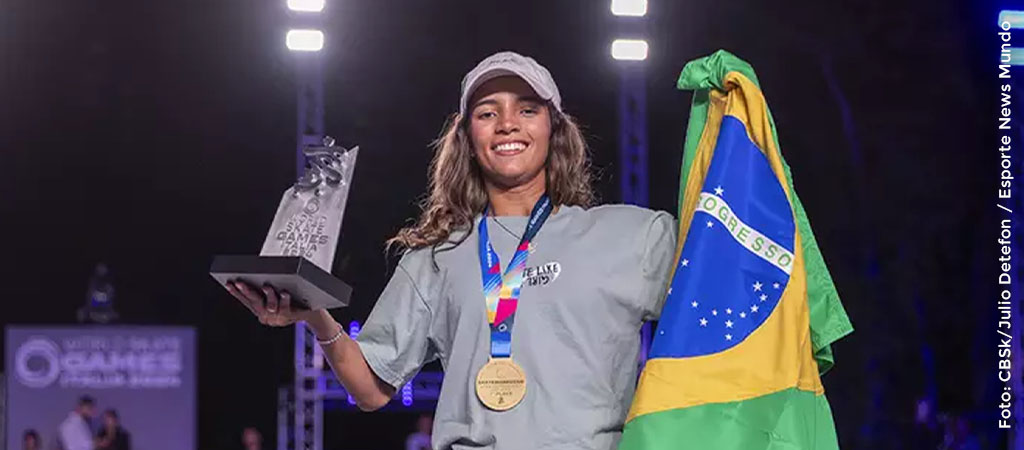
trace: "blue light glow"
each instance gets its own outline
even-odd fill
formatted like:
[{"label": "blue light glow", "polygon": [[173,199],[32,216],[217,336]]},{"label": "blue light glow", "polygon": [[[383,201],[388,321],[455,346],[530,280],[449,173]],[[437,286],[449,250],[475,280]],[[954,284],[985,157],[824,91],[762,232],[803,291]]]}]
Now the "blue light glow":
[{"label": "blue light glow", "polygon": [[997,26],[1001,27],[1004,22],[1008,22],[1011,29],[1019,29],[1024,28],[1024,11],[1014,10],[1001,10],[998,17]]},{"label": "blue light glow", "polygon": [[413,392],[412,383],[410,382],[404,385],[402,389],[402,404],[406,407],[412,406],[413,402]]}]

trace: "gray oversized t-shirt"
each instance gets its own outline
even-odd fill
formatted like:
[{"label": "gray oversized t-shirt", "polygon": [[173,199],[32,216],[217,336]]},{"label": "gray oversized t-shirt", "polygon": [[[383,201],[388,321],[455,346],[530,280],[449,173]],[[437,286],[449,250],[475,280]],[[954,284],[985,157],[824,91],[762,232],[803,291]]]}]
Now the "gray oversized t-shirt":
[{"label": "gray oversized t-shirt", "polygon": [[[676,244],[675,222],[669,214],[626,205],[610,205],[587,209],[565,205],[550,216],[533,241],[535,249],[529,256],[512,336],[512,357],[524,370],[528,379],[525,399],[513,409],[503,412],[491,411],[481,404],[475,393],[475,376],[489,358],[490,335],[481,283],[476,222],[467,239],[453,249],[436,253],[436,270],[429,249],[412,250],[403,257],[356,340],[371,368],[383,380],[397,388],[409,381],[425,363],[440,358],[445,374],[434,422],[433,445],[434,449],[613,449],[617,444],[635,388],[641,322],[657,318],[662,306]],[[487,219],[490,238],[505,270],[529,218],[504,216]],[[515,236],[498,225],[495,220],[506,226]],[[464,232],[453,234],[452,239],[461,238]]]}]

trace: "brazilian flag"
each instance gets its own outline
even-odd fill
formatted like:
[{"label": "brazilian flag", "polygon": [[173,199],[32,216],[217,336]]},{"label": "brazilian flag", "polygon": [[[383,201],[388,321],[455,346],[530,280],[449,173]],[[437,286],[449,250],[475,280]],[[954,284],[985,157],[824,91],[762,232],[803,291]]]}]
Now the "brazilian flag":
[{"label": "brazilian flag", "polygon": [[853,331],[793,186],[789,168],[782,157],[772,117],[751,66],[726,51],[687,63],[679,78],[677,88],[695,91],[686,138],[680,183],[679,234],[676,263],[659,325],[624,430],[619,450],[650,449],[823,450],[839,448],[833,420],[820,377],[834,362],[829,344]]}]

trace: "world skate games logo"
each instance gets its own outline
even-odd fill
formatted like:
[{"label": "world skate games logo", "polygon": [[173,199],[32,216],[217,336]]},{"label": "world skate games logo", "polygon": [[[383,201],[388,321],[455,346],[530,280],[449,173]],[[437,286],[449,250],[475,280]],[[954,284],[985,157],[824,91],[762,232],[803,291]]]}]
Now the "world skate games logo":
[{"label": "world skate games logo", "polygon": [[48,386],[58,379],[60,372],[59,347],[49,339],[38,337],[33,337],[28,340],[17,349],[15,356],[15,374],[21,383],[32,388],[42,388]]},{"label": "world skate games logo", "polygon": [[14,356],[14,373],[17,380],[26,387],[39,389],[56,385],[63,388],[105,389],[109,388],[150,389],[176,388],[180,386],[183,367],[182,344],[178,336],[142,336],[124,335],[110,336],[81,335],[61,338],[38,336],[31,336],[17,347]]}]

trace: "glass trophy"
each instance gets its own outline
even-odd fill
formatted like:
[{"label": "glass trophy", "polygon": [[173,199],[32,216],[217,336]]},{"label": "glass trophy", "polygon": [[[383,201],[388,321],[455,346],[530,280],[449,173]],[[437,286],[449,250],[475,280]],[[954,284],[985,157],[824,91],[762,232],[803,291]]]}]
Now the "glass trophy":
[{"label": "glass trophy", "polygon": [[336,146],[333,138],[325,137],[322,146],[312,146],[302,149],[307,161],[306,173],[284,193],[259,255],[216,255],[211,265],[210,274],[222,285],[235,280],[244,281],[257,288],[268,283],[279,291],[287,291],[292,295],[293,308],[326,309],[348,306],[352,287],[330,274],[332,267],[358,150],[358,146],[347,150]]}]

